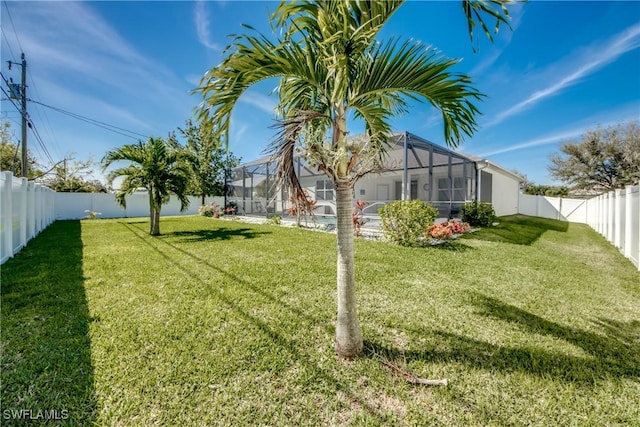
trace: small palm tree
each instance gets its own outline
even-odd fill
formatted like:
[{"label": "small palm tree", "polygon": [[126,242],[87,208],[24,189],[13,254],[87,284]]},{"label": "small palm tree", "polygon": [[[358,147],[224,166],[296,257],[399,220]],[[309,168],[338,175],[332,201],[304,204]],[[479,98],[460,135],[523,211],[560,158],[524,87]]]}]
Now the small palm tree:
[{"label": "small palm tree", "polygon": [[[204,98],[202,115],[212,117],[219,129],[227,132],[235,104],[247,88],[268,78],[279,78],[279,111],[282,116],[281,131],[271,147],[274,158],[278,162],[279,178],[298,202],[304,205],[307,199],[296,177],[292,159],[296,150],[327,176],[335,187],[337,215],[337,318],[335,344],[337,354],[348,359],[363,351],[363,341],[357,314],[352,215],[354,183],[363,175],[379,168],[389,146],[387,139],[391,129],[390,118],[408,111],[410,99],[429,102],[443,114],[445,142],[455,147],[465,135],[471,135],[476,128],[475,117],[478,111],[473,103],[483,96],[473,88],[469,76],[450,71],[458,61],[441,57],[436,51],[416,42],[393,39],[385,43],[376,42],[376,36],[403,1],[375,1],[317,0],[282,2],[272,17],[274,25],[282,30],[283,37],[275,43],[263,36],[242,35],[236,38],[226,58],[206,74],[199,89]],[[463,6],[472,36],[476,21],[485,32],[489,32],[482,19],[484,13],[496,19],[496,27],[508,17],[502,0],[464,0]],[[364,139],[347,138],[349,117],[362,120],[366,130]]]},{"label": "small palm tree", "polygon": [[189,206],[189,201],[186,194],[189,177],[188,169],[183,159],[185,155],[182,151],[170,148],[163,139],[150,137],[146,142],[139,142],[135,144],[128,144],[106,153],[101,162],[104,171],[115,162],[122,161],[130,162],[131,164],[111,171],[107,178],[110,185],[116,177],[125,177],[116,195],[116,200],[122,207],[126,208],[126,196],[133,193],[140,188],[145,188],[149,196],[150,218],[150,234],[155,236],[160,234],[159,222],[160,218],[161,206],[169,201],[171,193],[175,194],[181,202],[181,212]]}]

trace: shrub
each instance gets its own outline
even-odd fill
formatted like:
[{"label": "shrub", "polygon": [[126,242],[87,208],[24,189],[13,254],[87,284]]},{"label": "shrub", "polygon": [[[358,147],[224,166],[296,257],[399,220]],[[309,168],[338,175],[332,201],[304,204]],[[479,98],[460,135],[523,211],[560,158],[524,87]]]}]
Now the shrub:
[{"label": "shrub", "polygon": [[462,220],[469,223],[472,226],[477,226],[486,227],[491,225],[495,221],[496,217],[495,212],[491,204],[475,201],[464,204],[461,209]]},{"label": "shrub", "polygon": [[91,219],[92,220],[97,219],[98,216],[101,215],[101,212],[99,212],[88,210],[83,211],[88,214],[85,218],[87,219]]},{"label": "shrub", "polygon": [[279,225],[281,224],[281,216],[276,214],[277,215],[269,215],[266,220],[266,223],[270,224]]},{"label": "shrub", "polygon": [[198,211],[200,215],[207,217],[213,217],[218,218],[220,215],[220,208],[218,204],[214,202],[209,203],[211,204],[200,206],[199,211]]},{"label": "shrub", "polygon": [[396,201],[388,203],[379,209],[379,213],[381,218],[383,234],[390,240],[404,246],[415,246],[419,244],[419,240],[433,223],[438,214],[438,210],[429,204],[419,200],[409,200],[407,201]]}]

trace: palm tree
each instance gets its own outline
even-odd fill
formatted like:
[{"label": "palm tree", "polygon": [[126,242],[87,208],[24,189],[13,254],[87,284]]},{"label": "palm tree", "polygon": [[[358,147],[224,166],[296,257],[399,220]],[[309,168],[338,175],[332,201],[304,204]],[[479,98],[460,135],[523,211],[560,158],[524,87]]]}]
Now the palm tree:
[{"label": "palm tree", "polygon": [[[472,87],[469,76],[450,71],[458,61],[441,57],[437,52],[416,42],[393,39],[385,43],[376,42],[377,34],[403,1],[373,1],[319,0],[281,3],[272,17],[275,27],[282,30],[281,39],[274,43],[262,35],[243,35],[236,38],[222,62],[206,74],[198,91],[203,94],[202,115],[211,117],[220,129],[227,132],[233,108],[246,89],[264,79],[279,78],[279,112],[282,116],[281,130],[271,147],[281,181],[302,205],[307,201],[293,169],[293,155],[297,150],[332,181],[335,189],[337,214],[337,318],[335,342],[337,355],[348,359],[362,352],[363,340],[357,314],[352,213],[354,183],[363,175],[379,168],[388,148],[387,137],[390,132],[390,118],[408,111],[408,100],[427,101],[442,112],[445,142],[455,147],[465,135],[471,135],[476,128],[475,116],[478,112],[473,103],[483,96]],[[502,1],[463,1],[471,36],[476,22],[488,33],[481,16],[488,14],[496,19],[496,26],[507,21],[508,15]],[[360,139],[348,138],[347,121],[349,117],[364,121],[366,138]]]},{"label": "palm tree", "polygon": [[161,206],[169,201],[170,194],[174,193],[181,202],[181,212],[188,208],[189,202],[186,193],[189,176],[188,168],[182,160],[185,154],[179,150],[171,149],[163,139],[150,137],[146,142],[139,142],[135,144],[128,144],[106,153],[101,162],[104,171],[115,162],[122,161],[129,161],[130,165],[113,170],[107,176],[110,185],[116,177],[125,177],[116,195],[116,199],[122,207],[126,208],[126,195],[131,194],[140,188],[145,188],[149,196],[150,218],[150,234],[154,236],[161,234],[159,225]]}]

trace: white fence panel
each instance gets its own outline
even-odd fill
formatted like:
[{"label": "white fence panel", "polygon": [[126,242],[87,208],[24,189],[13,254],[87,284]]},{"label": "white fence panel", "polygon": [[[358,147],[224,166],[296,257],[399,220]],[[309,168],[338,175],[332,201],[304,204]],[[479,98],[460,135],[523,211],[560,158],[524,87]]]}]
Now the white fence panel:
[{"label": "white fence panel", "polygon": [[21,227],[22,209],[22,193],[23,189],[22,180],[18,179],[12,179],[12,192],[11,196],[12,202],[11,206],[12,208],[12,221],[11,225],[12,229],[12,254],[16,253],[21,249],[23,244],[20,231]]},{"label": "white fence panel", "polygon": [[[116,201],[114,194],[94,193],[55,193],[56,201],[56,219],[63,220],[87,218],[90,212],[100,213],[97,218],[149,217],[149,202],[147,193],[136,193],[126,197],[126,209],[122,208]],[[171,197],[169,203],[162,206],[161,216],[193,215],[198,213],[201,201],[200,197],[189,197],[190,203],[188,209],[184,212],[180,212],[180,201],[175,197]],[[209,197],[204,200],[208,203],[215,202],[222,206],[224,202],[224,197]]]},{"label": "white fence panel", "polygon": [[[97,218],[118,218],[127,216],[127,211],[115,202],[115,197],[113,194],[97,193],[92,193],[92,205],[89,209],[94,212],[99,212],[100,214]],[[85,212],[85,216],[89,215]],[[147,210],[147,216],[148,214],[148,208]]]},{"label": "white fence panel", "polygon": [[520,194],[519,213],[527,215],[560,220],[581,223],[587,223],[587,215],[586,200],[561,198]]},{"label": "white fence panel", "polygon": [[28,241],[34,237],[54,221],[55,203],[54,192],[48,188],[29,182],[24,178],[14,178],[11,172],[1,172],[0,178],[0,263],[4,263],[26,245]]}]

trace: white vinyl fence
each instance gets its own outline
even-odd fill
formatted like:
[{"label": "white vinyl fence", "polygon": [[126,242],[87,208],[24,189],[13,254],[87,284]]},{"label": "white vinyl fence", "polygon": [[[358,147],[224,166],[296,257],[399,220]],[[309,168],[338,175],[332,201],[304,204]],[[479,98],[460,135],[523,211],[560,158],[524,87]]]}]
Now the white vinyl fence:
[{"label": "white vinyl fence", "polygon": [[55,220],[55,192],[48,188],[22,178],[14,177],[11,172],[0,172],[0,265],[18,252],[34,237],[43,230]]},{"label": "white vinyl fence", "polygon": [[[122,208],[116,201],[114,194],[96,193],[55,193],[55,218],[59,220],[86,219],[92,211],[97,214],[97,218],[149,217],[149,199],[147,193],[136,193],[126,197],[126,209]],[[161,216],[196,215],[202,203],[200,197],[189,197],[190,204],[186,211],[180,213],[180,201],[175,197],[171,197],[169,203],[162,206]],[[208,197],[204,200],[206,204],[214,202],[223,208],[224,202],[224,197]]]},{"label": "white vinyl fence", "polygon": [[587,199],[572,199],[520,194],[519,205],[519,213],[526,215],[579,223],[587,223]]},{"label": "white vinyl fence", "polygon": [[519,213],[534,216],[587,224],[615,246],[640,269],[640,184],[633,186],[628,186],[623,190],[615,190],[588,200],[558,198],[542,196],[520,195]]},{"label": "white vinyl fence", "polygon": [[615,246],[640,269],[640,184],[635,186],[628,186],[623,190],[619,189],[596,197],[587,201],[587,223]]}]

